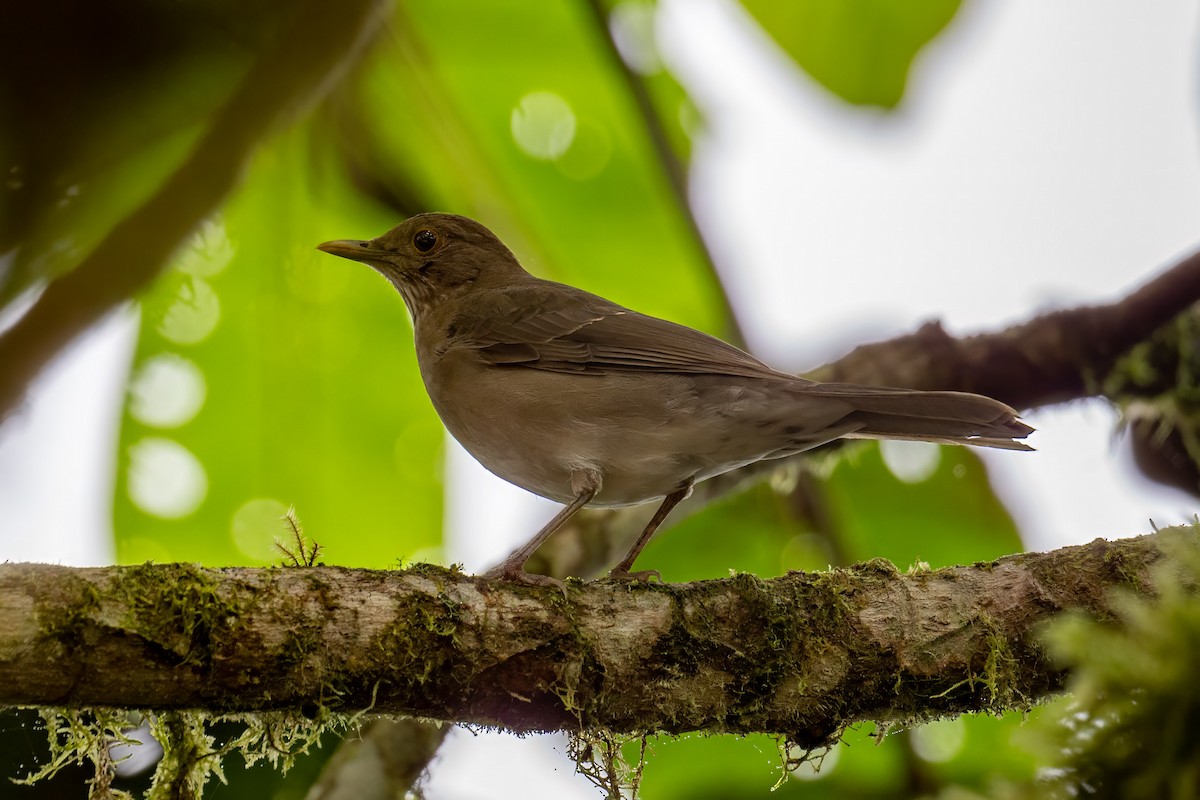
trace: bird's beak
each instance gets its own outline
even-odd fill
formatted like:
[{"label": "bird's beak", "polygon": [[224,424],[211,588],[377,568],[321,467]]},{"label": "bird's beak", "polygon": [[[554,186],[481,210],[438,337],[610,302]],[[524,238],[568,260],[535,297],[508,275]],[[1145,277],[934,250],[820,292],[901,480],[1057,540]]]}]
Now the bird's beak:
[{"label": "bird's beak", "polygon": [[369,241],[355,240],[336,240],[323,243],[317,246],[318,250],[355,261],[368,261],[386,257],[388,253],[372,248]]}]

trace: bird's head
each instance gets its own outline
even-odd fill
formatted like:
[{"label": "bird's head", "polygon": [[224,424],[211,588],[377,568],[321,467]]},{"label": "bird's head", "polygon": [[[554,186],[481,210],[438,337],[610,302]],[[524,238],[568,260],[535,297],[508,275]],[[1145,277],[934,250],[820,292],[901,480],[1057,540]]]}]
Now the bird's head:
[{"label": "bird's head", "polygon": [[399,291],[414,318],[418,318],[431,307],[449,298],[482,286],[503,285],[528,276],[509,249],[486,227],[466,217],[441,213],[426,213],[412,217],[381,236],[368,240],[334,240],[317,245],[319,250],[366,264],[387,278]]}]

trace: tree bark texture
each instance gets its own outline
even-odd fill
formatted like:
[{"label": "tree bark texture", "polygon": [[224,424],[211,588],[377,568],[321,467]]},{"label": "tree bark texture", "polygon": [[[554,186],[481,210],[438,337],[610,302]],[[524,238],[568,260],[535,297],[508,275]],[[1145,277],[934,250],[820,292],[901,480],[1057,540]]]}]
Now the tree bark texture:
[{"label": "tree bark texture", "polygon": [[1196,537],[1188,527],[1115,542],[1100,540],[1047,553],[1027,553],[969,566],[901,573],[883,559],[822,573],[793,573],[765,580],[747,574],[688,584],[569,583],[568,590],[493,582],[427,564],[392,572],[336,568],[208,569],[182,564],[84,569],[32,564],[0,564],[0,703],[9,705],[110,706],[163,710],[199,707],[216,713],[290,708],[385,712],[528,731],[551,730],[780,733],[803,745],[818,746],[847,724],[863,720],[903,723],[937,715],[1028,706],[1061,687],[1062,674],[1043,655],[1035,628],[1054,614],[1073,607],[1103,619],[1112,616],[1115,586],[1148,594],[1163,540]]}]

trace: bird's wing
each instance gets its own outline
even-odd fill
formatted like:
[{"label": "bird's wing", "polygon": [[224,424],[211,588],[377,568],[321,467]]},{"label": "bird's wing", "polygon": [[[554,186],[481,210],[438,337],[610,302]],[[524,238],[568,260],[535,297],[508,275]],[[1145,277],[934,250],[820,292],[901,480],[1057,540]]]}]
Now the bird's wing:
[{"label": "bird's wing", "polygon": [[566,286],[540,282],[531,285],[511,287],[485,297],[454,319],[447,330],[449,348],[468,347],[487,363],[579,374],[646,371],[697,374],[715,374],[748,377],[788,377],[732,345],[691,328],[631,311],[594,295]]}]

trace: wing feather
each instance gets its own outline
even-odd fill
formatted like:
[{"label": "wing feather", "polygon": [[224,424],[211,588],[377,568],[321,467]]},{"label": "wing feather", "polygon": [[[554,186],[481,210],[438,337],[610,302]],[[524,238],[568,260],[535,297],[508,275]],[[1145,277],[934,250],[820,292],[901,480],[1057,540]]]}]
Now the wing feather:
[{"label": "wing feather", "polygon": [[579,374],[646,371],[797,379],[774,370],[738,348],[699,331],[661,319],[640,314],[573,287],[542,282],[506,287],[452,320],[449,347],[473,349],[486,363]]}]

